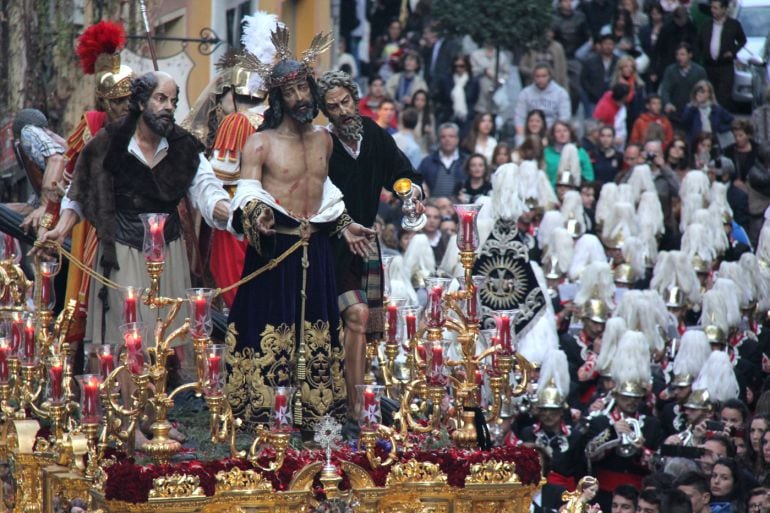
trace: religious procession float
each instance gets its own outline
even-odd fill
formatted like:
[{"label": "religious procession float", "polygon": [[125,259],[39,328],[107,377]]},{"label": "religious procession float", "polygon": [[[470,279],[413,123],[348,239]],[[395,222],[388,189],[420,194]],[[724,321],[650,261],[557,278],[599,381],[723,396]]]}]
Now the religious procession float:
[{"label": "religious procession float", "polygon": [[[272,389],[270,423],[245,431],[230,407],[225,386],[236,334],[231,331],[221,340],[212,339],[212,302],[225,289],[189,289],[186,297],[164,297],[159,293],[165,265],[164,214],[142,214],[145,229],[143,251],[151,285],[144,290],[100,276],[58,244],[34,258],[34,280],[28,280],[17,261],[13,243],[4,245],[0,267],[2,326],[0,333],[0,451],[7,464],[0,509],[21,513],[72,511],[100,512],[339,511],[386,512],[526,512],[542,481],[540,455],[528,447],[492,446],[488,429],[501,423],[501,411],[512,398],[526,393],[532,367],[516,350],[516,311],[494,311],[495,329],[482,331],[481,282],[472,275],[479,242],[476,205],[456,205],[461,224],[456,244],[465,274],[460,287],[452,290],[448,278],[428,278],[426,311],[390,294],[385,305],[385,340],[367,345],[365,384],[358,387],[358,439],[342,442],[340,423],[328,416],[316,425],[312,442],[297,433],[296,386]],[[90,374],[76,375],[72,348],[67,335],[75,313],[74,301],[54,317],[55,294],[53,283],[64,257],[107,287],[124,291],[122,342],[91,347]],[[169,415],[180,395],[196,396],[207,412],[210,440],[226,457],[212,458],[207,450],[190,451],[172,437]],[[170,389],[167,362],[177,344],[187,338],[194,350],[194,380]],[[420,224],[411,196],[416,189],[408,180],[393,186],[404,201],[405,223]],[[298,384],[306,371],[300,350],[293,368]],[[154,319],[141,319],[139,302],[151,307]],[[149,439],[135,437],[141,424],[149,425]],[[282,254],[265,267],[280,265]],[[252,280],[263,268],[239,281]],[[286,251],[301,251],[302,242]],[[182,326],[170,329],[183,316]]]}]

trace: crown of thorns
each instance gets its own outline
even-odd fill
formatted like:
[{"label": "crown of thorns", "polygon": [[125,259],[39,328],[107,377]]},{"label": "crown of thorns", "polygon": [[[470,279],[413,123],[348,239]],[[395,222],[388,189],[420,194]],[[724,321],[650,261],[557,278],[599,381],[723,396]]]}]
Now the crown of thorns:
[{"label": "crown of thorns", "polygon": [[332,33],[318,33],[314,37],[309,48],[303,52],[297,66],[281,67],[276,69],[280,63],[293,61],[293,55],[289,48],[289,30],[284,26],[278,26],[271,34],[271,41],[276,50],[274,62],[269,63],[263,62],[251,52],[244,50],[238,57],[238,63],[245,70],[258,73],[269,89],[291,83],[304,78],[311,73],[313,65],[322,53],[329,49],[333,41]]}]

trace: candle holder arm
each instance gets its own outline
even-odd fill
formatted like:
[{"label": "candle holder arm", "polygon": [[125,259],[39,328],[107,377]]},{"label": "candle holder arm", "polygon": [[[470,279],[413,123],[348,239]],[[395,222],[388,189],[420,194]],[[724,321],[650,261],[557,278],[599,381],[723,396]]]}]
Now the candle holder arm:
[{"label": "candle holder arm", "polygon": [[72,323],[77,305],[77,301],[74,299],[70,299],[67,303],[67,305],[57,317],[54,324],[53,333],[53,338],[57,341],[57,345],[59,348],[63,348],[68,333]]},{"label": "candle holder arm", "polygon": [[497,348],[499,346],[492,346],[483,351],[472,360],[477,365],[481,363],[482,361],[490,356],[499,352]]},{"label": "candle holder arm", "polygon": [[[398,437],[394,431],[387,427],[381,425],[375,430],[362,431],[358,444],[359,448],[363,445],[368,462],[373,469],[390,466],[398,459],[397,450],[397,445]],[[389,440],[391,446],[386,459],[382,462],[382,458],[376,455],[377,440],[382,438]]]},{"label": "candle holder arm", "polygon": [[447,318],[445,321],[444,328],[456,333],[463,333],[467,330],[464,324],[461,324],[452,319]]},{"label": "candle holder arm", "polygon": [[168,403],[173,407],[174,397],[180,393],[189,390],[193,390],[196,392],[200,392],[202,385],[200,382],[195,381],[181,385],[171,391],[167,398]]},{"label": "candle holder arm", "polygon": [[521,374],[522,378],[520,382],[516,384],[512,391],[512,395],[517,396],[524,394],[527,390],[528,385],[530,381],[530,377],[533,370],[532,364],[522,355],[518,352],[514,352],[515,368],[517,368]]},{"label": "candle holder arm", "polygon": [[[256,430],[256,436],[250,447],[248,454],[248,460],[254,466],[266,472],[274,472],[281,468],[284,461],[290,438],[290,434],[282,432],[270,432],[263,426],[259,426]],[[267,442],[276,451],[275,460],[266,467],[261,465],[258,460],[261,452],[259,446]]]},{"label": "candle holder arm", "polygon": [[431,415],[431,422],[424,426],[421,425],[415,421],[411,413],[411,402],[415,388],[421,385],[425,386],[428,383],[423,379],[419,379],[411,382],[407,385],[401,400],[401,405],[402,419],[406,430],[411,430],[418,433],[427,433],[433,430],[433,417],[440,412],[440,405],[434,403]]},{"label": "candle holder arm", "polygon": [[144,386],[137,385],[131,396],[133,405],[129,409],[117,402],[117,394],[108,393],[113,388],[116,383],[117,376],[122,372],[128,372],[126,365],[120,365],[113,370],[101,386],[107,391],[106,398],[106,406],[114,412],[120,415],[131,418],[138,416],[143,411],[147,401],[147,393],[146,386],[149,379],[148,375],[138,376],[138,381],[142,382]]}]

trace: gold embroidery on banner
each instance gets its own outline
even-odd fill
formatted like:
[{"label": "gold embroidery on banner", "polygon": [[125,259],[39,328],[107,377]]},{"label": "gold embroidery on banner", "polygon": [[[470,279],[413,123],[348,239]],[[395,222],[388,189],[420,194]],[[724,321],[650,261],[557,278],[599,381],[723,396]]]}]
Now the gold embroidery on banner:
[{"label": "gold embroidery on banner", "polygon": [[[230,367],[226,392],[235,416],[242,419],[247,426],[267,421],[272,401],[272,387],[279,386],[297,385],[293,372],[295,352],[295,334],[294,327],[284,323],[276,327],[268,324],[261,334],[259,351],[249,346],[236,350],[236,334],[233,327],[229,328],[225,343],[228,349],[227,362]],[[341,416],[344,409],[346,390],[343,372],[344,351],[341,346],[332,347],[329,322],[320,320],[313,323],[305,321],[304,336],[308,361],[306,379],[299,387],[305,409],[303,427],[311,427],[327,414]]]}]

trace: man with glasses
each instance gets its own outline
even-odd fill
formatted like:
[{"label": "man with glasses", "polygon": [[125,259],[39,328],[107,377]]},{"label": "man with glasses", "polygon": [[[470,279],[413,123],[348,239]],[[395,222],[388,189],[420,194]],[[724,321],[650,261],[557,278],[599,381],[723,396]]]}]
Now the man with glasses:
[{"label": "man with glasses", "polygon": [[749,494],[747,508],[750,513],[766,513],[770,512],[770,491],[766,488],[760,487],[752,490]]}]

